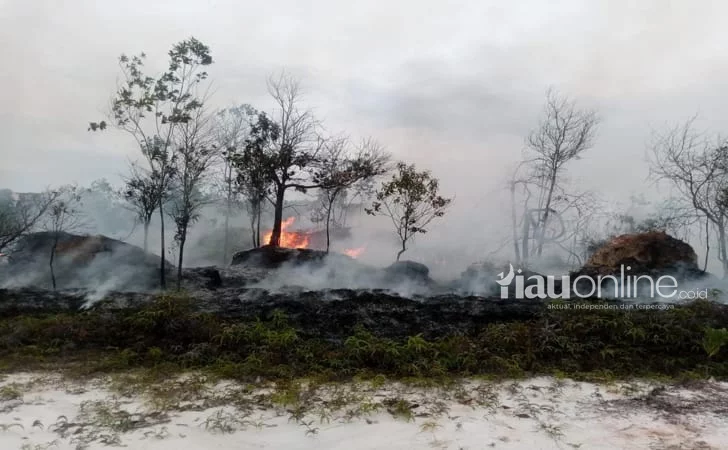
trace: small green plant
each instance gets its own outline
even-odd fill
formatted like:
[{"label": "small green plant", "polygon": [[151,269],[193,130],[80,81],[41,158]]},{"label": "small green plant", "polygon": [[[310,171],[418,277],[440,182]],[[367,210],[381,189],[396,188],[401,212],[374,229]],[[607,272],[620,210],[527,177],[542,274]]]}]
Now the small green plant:
[{"label": "small green plant", "polygon": [[319,432],[319,428],[313,426],[314,421],[312,420],[307,422],[305,421],[299,421],[300,425],[306,428],[305,435],[308,436],[314,436],[318,434]]},{"label": "small green plant", "polygon": [[114,398],[107,400],[89,401],[83,402],[80,406],[80,416],[81,420],[86,421],[104,429],[108,429],[115,432],[127,432],[134,429],[135,420],[133,418],[131,413],[121,409],[121,404],[118,399]]},{"label": "small green plant", "polygon": [[20,399],[24,396],[18,386],[14,384],[10,384],[0,387],[0,401],[8,401]]},{"label": "small green plant", "polygon": [[298,405],[289,411],[289,422],[301,423],[305,417],[308,412],[308,407],[304,405]]},{"label": "small green plant", "polygon": [[374,401],[370,398],[365,398],[356,403],[355,401],[355,406],[347,410],[344,414],[344,420],[350,423],[353,419],[372,415],[378,412],[382,409],[382,404]]},{"label": "small green plant", "polygon": [[162,361],[163,357],[163,350],[158,347],[154,346],[156,347],[150,347],[147,351],[147,356],[155,365]]},{"label": "small green plant", "polygon": [[59,444],[59,440],[55,440],[41,444],[35,444],[25,443],[21,446],[21,450],[47,450],[51,448],[57,448]]},{"label": "small green plant", "polygon": [[[262,428],[266,426],[265,420],[261,414],[258,419],[252,420],[244,420],[242,423],[245,425],[249,425],[253,427],[257,430],[259,430],[264,429]],[[275,425],[270,425],[273,426]]]},{"label": "small green plant", "polygon": [[437,439],[435,432],[442,427],[442,426],[433,420],[430,420],[425,422],[420,425],[420,433],[430,433],[432,440],[430,444],[431,447],[442,447],[441,441]]},{"label": "small green plant", "polygon": [[233,433],[237,430],[237,426],[242,424],[235,414],[226,411],[222,409],[219,409],[205,420],[202,424],[206,430],[214,433],[229,434]]},{"label": "small green plant", "polygon": [[552,424],[540,423],[540,429],[546,433],[552,440],[558,441],[564,434],[560,426]]},{"label": "small green plant", "polygon": [[275,390],[271,395],[270,400],[275,406],[284,407],[295,406],[300,403],[302,395],[302,386],[297,382],[292,382],[288,383],[284,382],[276,386]]},{"label": "small green plant", "polygon": [[165,439],[171,436],[171,433],[168,431],[167,427],[161,427],[160,429],[156,430],[151,430],[147,431],[143,434],[145,438],[153,438],[159,440]]},{"label": "small green plant", "polygon": [[331,421],[332,415],[332,411],[324,406],[323,406],[318,409],[317,414],[319,419],[319,423],[324,424],[324,423],[329,424]]},{"label": "small green plant", "polygon": [[427,432],[434,434],[434,432],[443,427],[442,426],[442,425],[433,420],[428,421],[424,422],[420,425],[420,431],[423,433],[429,433]]},{"label": "small green plant", "polygon": [[709,358],[714,357],[727,342],[728,344],[728,331],[726,328],[716,329],[709,327],[705,329],[705,335],[702,342],[702,346]]},{"label": "small green plant", "polygon": [[414,405],[405,399],[399,397],[386,399],[383,403],[387,408],[388,412],[395,418],[404,420],[408,422],[414,422],[414,414],[413,409]]},{"label": "small green plant", "polygon": [[475,391],[476,396],[475,400],[479,406],[484,407],[488,409],[493,413],[500,405],[499,394],[494,385],[490,383],[483,383],[478,385]]}]

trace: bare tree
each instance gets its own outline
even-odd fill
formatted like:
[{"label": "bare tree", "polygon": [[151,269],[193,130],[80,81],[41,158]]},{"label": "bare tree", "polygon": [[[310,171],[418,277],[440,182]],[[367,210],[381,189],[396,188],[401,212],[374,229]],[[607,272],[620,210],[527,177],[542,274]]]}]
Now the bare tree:
[{"label": "bare tree", "polygon": [[49,208],[55,203],[61,193],[59,190],[46,189],[44,192],[38,194],[34,193],[30,194],[23,193],[15,194],[8,192],[8,197],[0,200],[0,252],[24,235],[34,230],[42,221]]},{"label": "bare tree", "polygon": [[276,105],[273,120],[261,113],[251,129],[251,136],[247,143],[245,154],[237,159],[238,167],[244,168],[249,164],[258,166],[264,170],[265,180],[272,185],[272,203],[274,210],[274,220],[272,233],[268,245],[280,246],[281,227],[286,192],[292,188],[300,192],[319,187],[312,179],[312,172],[323,142],[318,133],[319,124],[310,110],[301,108],[302,94],[299,81],[284,72],[277,78],[270,78],[268,82],[268,90]]},{"label": "bare tree", "polygon": [[277,143],[280,133],[280,127],[264,113],[259,113],[256,119],[252,124],[250,133],[242,152],[237,152],[229,156],[235,169],[235,177],[238,190],[245,199],[245,204],[250,220],[253,246],[257,248],[261,245],[260,238],[260,227],[262,211],[266,200],[275,205],[274,201],[269,197],[274,188],[273,181],[276,177]]},{"label": "bare tree", "polygon": [[330,251],[330,230],[332,215],[336,202],[344,192],[360,183],[364,183],[386,172],[389,156],[382,151],[381,146],[372,139],[364,140],[354,152],[349,148],[349,140],[345,138],[329,139],[325,144],[320,156],[319,168],[314,176],[314,182],[321,187],[321,208],[322,218],[325,223],[326,237],[326,252]]},{"label": "bare tree", "polygon": [[[166,288],[165,253],[165,229],[164,198],[172,175],[174,135],[177,128],[191,120],[203,104],[196,94],[200,83],[208,77],[203,68],[212,63],[209,47],[193,37],[172,46],[169,55],[168,69],[156,78],[144,74],[144,61],[146,57],[145,53],[131,57],[124,55],[119,58],[123,79],[111,104],[111,120],[115,126],[133,136],[149,166],[150,181],[156,186],[158,193],[158,206],[161,228],[160,286]],[[106,129],[107,125],[105,121],[89,123],[89,129],[93,131]]]},{"label": "bare tree", "polygon": [[[530,202],[533,195],[531,183],[533,181],[529,175],[521,174],[521,170],[529,161],[521,161],[514,170],[508,184],[510,196],[511,210],[511,227],[513,244],[516,264],[519,265],[528,259],[529,249]],[[522,211],[520,215],[520,223],[517,202],[517,196],[519,189],[523,195],[522,204]],[[523,231],[519,235],[519,229]]]},{"label": "bare tree", "polygon": [[384,182],[376,193],[376,199],[366,211],[371,215],[383,215],[390,218],[401,243],[401,247],[396,256],[397,262],[407,249],[407,244],[415,235],[427,232],[426,228],[432,220],[438,217],[442,217],[452,200],[441,196],[439,192],[439,181],[431,175],[429,171],[418,172],[414,165],[408,165],[403,162],[399,162],[396,167],[396,172],[389,181]]},{"label": "bare tree", "polygon": [[539,194],[539,215],[535,225],[536,247],[536,254],[540,256],[543,250],[549,219],[553,212],[552,205],[561,176],[567,163],[580,157],[587,150],[592,147],[598,121],[597,115],[594,111],[577,108],[576,103],[550,89],[547,94],[544,116],[540,124],[526,139],[529,152],[527,159],[532,161],[531,166],[538,181]]},{"label": "bare tree", "polygon": [[[546,242],[552,243],[568,255],[566,262],[570,264],[572,268],[581,266],[584,262],[584,253],[581,248],[582,239],[592,219],[598,212],[600,208],[599,200],[590,190],[573,194],[562,194],[554,204],[553,219],[547,232],[548,238]],[[553,227],[554,222],[558,225]]]},{"label": "bare tree", "polygon": [[45,223],[45,230],[51,233],[53,239],[49,259],[49,265],[52,283],[52,288],[55,290],[57,286],[56,276],[54,268],[54,264],[58,245],[60,238],[63,233],[77,230],[83,227],[84,225],[80,208],[81,197],[76,186],[68,186],[58,190],[59,194],[48,208]]},{"label": "bare tree", "polygon": [[[366,202],[370,200],[373,196],[375,191],[375,178],[370,178],[356,183],[349,188],[342,190],[330,206],[330,221],[332,229],[341,228],[346,228],[349,215],[354,211],[364,212],[366,207]],[[314,223],[325,224],[328,215],[329,195],[324,188],[317,193],[316,201],[311,211],[310,220]]]},{"label": "bare tree", "polygon": [[676,126],[663,133],[655,134],[650,147],[650,159],[651,173],[658,180],[666,180],[678,191],[681,199],[689,205],[695,213],[695,218],[704,218],[711,224],[717,234],[718,252],[717,256],[723,267],[724,277],[728,276],[728,251],[726,239],[726,216],[728,212],[728,202],[723,201],[722,195],[728,188],[728,147],[719,139],[712,141],[703,134],[695,131],[694,126],[695,117],[680,125]]},{"label": "bare tree", "polygon": [[[241,189],[234,161],[241,153],[250,134],[251,125],[258,113],[254,108],[246,104],[221,110],[217,115],[216,132],[217,145],[220,149],[221,171],[221,188],[225,204],[224,238],[223,261],[228,262],[230,250],[230,221],[238,207],[242,203],[241,192],[247,193],[250,189]],[[256,220],[259,224],[260,219],[259,208],[254,208],[249,213],[254,246],[258,246],[256,238],[260,234],[255,232],[256,228]],[[250,199],[246,194],[246,206],[250,204]],[[256,204],[260,204],[262,200]]]},{"label": "bare tree", "polygon": [[549,209],[549,221],[541,227],[544,210],[539,207],[540,195],[543,191],[543,180],[530,166],[534,161],[521,161],[512,174],[508,184],[510,193],[511,213],[511,228],[516,264],[527,264],[531,255],[537,251],[539,243],[546,244],[551,244],[566,252],[571,259],[575,257],[572,246],[568,241],[573,238],[577,228],[581,225],[579,211],[585,209],[588,204],[594,201],[590,192],[571,194],[562,179],[554,188]]},{"label": "bare tree", "polygon": [[148,252],[148,243],[149,229],[152,218],[160,202],[160,195],[167,196],[159,190],[158,182],[148,171],[133,162],[130,166],[130,174],[125,179],[125,186],[121,193],[126,202],[126,208],[133,212],[137,221],[143,225],[143,234],[144,232],[143,245],[144,251]]},{"label": "bare tree", "polygon": [[213,120],[202,107],[194,111],[194,117],[179,126],[174,135],[176,159],[174,158],[175,169],[172,184],[174,191],[169,212],[176,225],[175,239],[179,246],[177,270],[177,290],[181,287],[182,270],[184,259],[184,251],[189,226],[198,220],[200,208],[209,201],[201,192],[202,185],[219,156],[218,149],[215,145],[212,130]]}]

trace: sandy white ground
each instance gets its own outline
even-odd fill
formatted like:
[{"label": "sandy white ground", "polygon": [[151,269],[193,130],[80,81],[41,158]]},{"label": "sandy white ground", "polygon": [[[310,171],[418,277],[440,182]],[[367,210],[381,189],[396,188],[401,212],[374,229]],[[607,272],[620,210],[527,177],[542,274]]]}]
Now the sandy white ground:
[{"label": "sandy white ground", "polygon": [[176,400],[165,405],[141,393],[126,394],[107,380],[80,383],[64,381],[60,377],[38,374],[16,374],[3,377],[0,386],[0,449],[92,449],[122,446],[133,449],[179,450],[184,449],[482,449],[728,449],[728,383],[702,383],[689,387],[663,386],[639,382],[602,385],[542,378],[503,383],[469,381],[456,388],[430,389],[390,384],[341,386],[310,396],[305,414],[293,406],[256,404],[254,400],[271,389],[250,389],[230,383],[190,388],[182,384]]}]

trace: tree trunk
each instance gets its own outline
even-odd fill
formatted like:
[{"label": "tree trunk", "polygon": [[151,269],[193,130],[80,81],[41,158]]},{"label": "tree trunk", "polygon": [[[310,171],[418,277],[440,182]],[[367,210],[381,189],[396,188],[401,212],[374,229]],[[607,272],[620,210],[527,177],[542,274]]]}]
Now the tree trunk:
[{"label": "tree trunk", "polygon": [[285,191],[283,187],[279,185],[276,190],[276,194],[274,216],[274,221],[272,233],[268,245],[276,247],[280,247],[280,240],[282,229],[282,220],[284,201],[284,195]]},{"label": "tree trunk", "polygon": [[250,228],[251,236],[250,234],[251,239],[252,247],[257,248],[258,246],[256,236],[256,222],[257,214],[255,210],[256,208],[251,203],[251,207],[249,211],[250,215]]},{"label": "tree trunk", "polygon": [[728,253],[726,249],[726,234],[724,225],[722,221],[718,224],[719,242],[719,253],[720,251],[719,260],[721,261],[723,270],[723,278],[728,278]]},{"label": "tree trunk", "polygon": [[577,227],[577,232],[575,232],[572,241],[571,250],[570,252],[576,265],[574,268],[575,270],[579,267],[583,265],[582,260],[578,253],[578,233],[579,229]]},{"label": "tree trunk", "polygon": [[57,285],[56,280],[54,269],[54,262],[55,256],[58,240],[58,233],[56,233],[51,251],[49,264],[51,276],[52,284],[52,290],[56,290]]},{"label": "tree trunk", "polygon": [[556,182],[556,169],[552,173],[550,180],[550,184],[545,206],[545,210],[543,216],[543,220],[539,228],[539,235],[537,253],[538,256],[541,256],[543,248],[545,237],[547,222],[549,217],[550,209]]},{"label": "tree trunk", "polygon": [[[512,183],[510,188],[511,200],[511,216],[513,240],[515,257],[515,263],[520,266],[521,257],[520,252],[520,248],[518,240],[517,225],[516,203],[515,196],[515,183]],[[526,219],[524,216],[524,220]]]},{"label": "tree trunk", "polygon": [[326,229],[326,253],[329,253],[330,249],[330,218],[331,214],[330,209],[328,212],[327,210]]},{"label": "tree trunk", "polygon": [[226,207],[224,238],[223,261],[223,265],[226,265],[229,257],[229,222],[232,210],[233,189],[232,168],[228,160],[226,164],[225,173],[227,186]]},{"label": "tree trunk", "polygon": [[229,246],[229,221],[231,210],[230,199],[228,199],[227,206],[227,211],[225,219],[224,228],[224,238],[223,261],[223,265],[226,265],[228,260]]},{"label": "tree trunk", "polygon": [[329,200],[329,204],[327,209],[326,224],[326,253],[329,253],[330,247],[330,225],[332,208],[334,199],[335,199],[335,193]]},{"label": "tree trunk", "polygon": [[250,225],[252,248],[258,248],[261,246],[260,231],[261,211],[262,207],[261,208],[262,202],[254,200],[250,200],[250,206],[249,210],[250,216]]},{"label": "tree trunk", "polygon": [[256,213],[257,215],[256,229],[255,244],[256,248],[261,246],[261,238],[260,234],[261,226],[261,221],[262,209],[261,202],[259,202]]},{"label": "tree trunk", "polygon": [[165,269],[166,271],[165,262],[165,229],[164,222],[163,203],[160,198],[159,205],[160,218],[161,232],[161,250],[160,273],[160,285],[161,289],[166,289],[166,278]]},{"label": "tree trunk", "polygon": [[[405,229],[404,235],[401,240],[402,245],[400,250],[397,254],[396,259],[397,263],[399,261],[401,256],[406,250],[406,243],[409,237],[407,231],[407,229]],[[405,220],[407,224],[410,221],[406,219]]]},{"label": "tree trunk", "polygon": [[145,253],[149,252],[148,251],[148,242],[149,228],[151,219],[145,219],[144,224],[144,237],[143,248]]},{"label": "tree trunk", "polygon": [[400,261],[400,258],[402,254],[406,251],[406,242],[407,241],[403,240],[401,250],[397,253],[396,260],[397,262]]},{"label": "tree trunk", "polygon": [[186,238],[187,226],[185,225],[181,231],[180,229],[179,250],[178,262],[177,271],[177,275],[176,288],[179,292],[181,289],[182,269],[183,265],[184,253],[184,249]]},{"label": "tree trunk", "polygon": [[707,271],[707,267],[710,250],[709,226],[709,221],[707,217],[706,218],[706,225],[705,229],[706,235],[706,252],[705,256],[704,261],[703,271]]},{"label": "tree trunk", "polygon": [[530,256],[529,242],[530,228],[530,224],[531,220],[530,211],[526,209],[524,212],[524,216],[522,238],[522,263],[526,264]]}]

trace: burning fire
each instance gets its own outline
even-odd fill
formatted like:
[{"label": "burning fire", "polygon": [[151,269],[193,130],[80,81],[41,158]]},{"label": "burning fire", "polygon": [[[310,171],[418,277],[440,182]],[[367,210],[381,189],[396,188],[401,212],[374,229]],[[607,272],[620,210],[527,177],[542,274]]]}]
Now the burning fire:
[{"label": "burning fire", "polygon": [[[311,243],[311,233],[300,231],[287,231],[295,223],[295,217],[290,217],[281,222],[281,228],[280,246],[287,248],[309,248]],[[364,252],[365,247],[345,249],[343,253],[352,258],[357,258]],[[264,234],[262,242],[267,245],[272,235],[272,230],[269,230]]]},{"label": "burning fire", "polygon": [[361,255],[364,251],[366,247],[360,247],[358,248],[348,249],[344,250],[344,254],[350,257],[355,259]]},{"label": "burning fire", "polygon": [[[308,234],[299,232],[287,231],[287,230],[295,221],[295,217],[291,217],[281,222],[281,229],[280,246],[290,248],[308,248],[309,244],[309,238]],[[272,230],[269,230],[264,236],[262,243],[268,244],[272,235]]]}]

